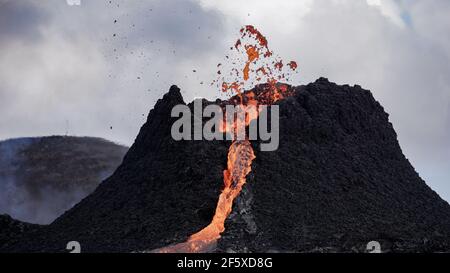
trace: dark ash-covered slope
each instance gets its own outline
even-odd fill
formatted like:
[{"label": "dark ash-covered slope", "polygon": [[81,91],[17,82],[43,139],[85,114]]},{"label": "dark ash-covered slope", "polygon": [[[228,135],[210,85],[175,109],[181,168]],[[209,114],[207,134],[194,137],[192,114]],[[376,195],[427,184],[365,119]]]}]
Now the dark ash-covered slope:
[{"label": "dark ash-covered slope", "polygon": [[[384,110],[369,92],[358,87],[340,86],[320,78],[315,83],[295,88],[294,95],[280,102],[280,148],[273,152],[260,152],[257,141],[253,143],[256,156],[242,193],[235,202],[233,212],[226,223],[226,230],[219,242],[219,251],[364,251],[367,241],[379,239],[385,251],[435,251],[450,250],[447,240],[450,230],[450,206],[425,184],[401,152],[395,132]],[[0,251],[64,251],[67,241],[78,240],[84,252],[123,252],[149,250],[185,241],[189,236],[210,223],[223,182],[222,172],[226,168],[227,152],[230,143],[219,141],[174,141],[170,136],[171,125],[176,119],[169,117],[173,106],[184,102],[178,89],[174,87],[156,104],[120,167],[92,194],[48,227],[29,235],[19,243]]]},{"label": "dark ash-covered slope", "polygon": [[38,225],[30,224],[22,222],[15,220],[8,215],[0,215],[0,246],[6,248],[11,246],[15,244],[20,241],[23,235],[35,231],[41,227]]},{"label": "dark ash-covered slope", "polygon": [[382,107],[372,96],[370,92],[359,87],[339,86],[323,78],[298,90],[297,94],[280,102],[280,148],[270,153],[257,151],[252,173],[243,192],[236,202],[234,213],[227,221],[227,228],[220,244],[222,251],[363,251],[369,241],[375,240],[381,242],[383,251],[450,251],[448,240],[450,232],[450,206],[425,184],[402,153],[394,129]]}]

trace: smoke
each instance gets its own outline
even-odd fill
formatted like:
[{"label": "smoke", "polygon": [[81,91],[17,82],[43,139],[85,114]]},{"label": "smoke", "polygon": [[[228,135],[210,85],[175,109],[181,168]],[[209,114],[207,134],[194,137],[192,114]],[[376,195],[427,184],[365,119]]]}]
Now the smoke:
[{"label": "smoke", "polygon": [[23,162],[23,158],[21,155],[21,151],[25,150],[34,140],[27,138],[21,138],[23,139],[10,140],[0,143],[0,213],[5,213],[11,215],[17,215],[21,211],[20,206],[16,206],[15,204],[24,204],[26,199],[20,188],[21,187],[16,181],[15,173],[17,173],[19,168]]},{"label": "smoke", "polygon": [[39,224],[49,224],[66,211],[72,207],[82,199],[87,196],[90,192],[82,189],[77,188],[72,190],[64,191],[58,190],[50,186],[45,186],[35,191],[30,191],[30,187],[18,187],[15,183],[9,188],[13,190],[10,193],[8,203],[1,207],[2,212],[4,210],[14,218],[22,221]]},{"label": "smoke", "polygon": [[[60,175],[59,171],[50,169],[48,162],[41,161],[40,164],[30,164],[28,161],[30,157],[37,156],[41,156],[36,150],[42,149],[42,143],[38,143],[39,138],[23,138],[0,142],[0,214],[7,214],[18,220],[31,223],[40,224],[49,224],[84,198],[94,190],[98,182],[102,181],[112,173],[112,169],[103,170],[98,173],[98,177],[94,183],[79,185],[76,183],[51,183],[48,178],[36,177],[33,171],[40,169],[53,175]],[[62,176],[59,182],[63,182],[64,178]]]}]

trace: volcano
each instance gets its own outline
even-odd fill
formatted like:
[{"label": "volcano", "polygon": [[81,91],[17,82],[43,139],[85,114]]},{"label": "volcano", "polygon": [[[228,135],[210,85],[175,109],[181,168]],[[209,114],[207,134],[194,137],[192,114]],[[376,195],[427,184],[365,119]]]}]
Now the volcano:
[{"label": "volcano", "polygon": [[[280,133],[279,149],[269,152],[260,152],[261,141],[250,141],[253,151],[250,172],[246,173],[246,181],[233,203],[231,213],[225,220],[224,230],[213,247],[207,251],[229,252],[364,252],[369,241],[379,241],[384,252],[437,252],[450,250],[450,206],[426,185],[403,154],[388,115],[370,93],[359,86],[338,85],[322,78],[306,86],[290,87],[290,96],[276,102],[280,110]],[[178,88],[173,85],[167,94],[157,102],[119,168],[91,194],[50,225],[32,229],[0,248],[0,252],[65,252],[67,242],[75,240],[80,242],[83,252],[146,252],[182,243],[211,223],[224,185],[224,178],[231,141],[174,141],[171,135],[171,126],[176,120],[170,115],[173,106],[185,103]],[[250,91],[256,94],[261,93],[265,86],[261,84]],[[218,100],[213,102],[202,100],[203,105],[228,103]]]}]

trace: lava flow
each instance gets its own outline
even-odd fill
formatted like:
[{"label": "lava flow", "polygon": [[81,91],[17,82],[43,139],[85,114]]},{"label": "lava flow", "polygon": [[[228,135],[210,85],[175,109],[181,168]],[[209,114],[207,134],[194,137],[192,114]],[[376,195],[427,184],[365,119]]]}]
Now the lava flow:
[{"label": "lava flow", "polygon": [[[258,105],[269,105],[291,94],[291,88],[287,85],[278,83],[279,80],[286,80],[291,71],[297,71],[297,62],[291,61],[287,65],[291,70],[283,72],[283,61],[275,58],[272,52],[268,47],[267,39],[255,28],[249,25],[241,29],[241,36],[231,49],[243,54],[244,60],[235,60],[231,62],[233,65],[239,63],[244,64],[242,69],[232,68],[230,73],[226,74],[219,71],[218,75],[227,75],[233,77],[235,81],[226,81],[225,76],[212,83],[222,82],[216,86],[221,88],[223,92],[231,92],[234,96],[226,102],[242,108],[253,107],[259,110]],[[227,168],[224,172],[224,189],[220,195],[213,219],[207,227],[190,236],[186,242],[154,250],[154,252],[165,253],[185,253],[213,251],[217,242],[225,228],[225,221],[231,212],[234,199],[238,196],[246,182],[246,177],[251,171],[251,165],[256,156],[250,142],[247,138],[246,140],[236,140],[231,144],[228,154]],[[236,115],[233,120],[225,120],[221,127],[221,131],[233,134],[235,138],[241,125],[248,126],[251,121],[258,118],[259,112],[255,114],[247,114],[242,121]],[[242,92],[249,81],[251,85],[265,83],[258,93],[252,91]],[[252,65],[257,67],[252,69]],[[218,67],[223,66],[219,63]]]}]

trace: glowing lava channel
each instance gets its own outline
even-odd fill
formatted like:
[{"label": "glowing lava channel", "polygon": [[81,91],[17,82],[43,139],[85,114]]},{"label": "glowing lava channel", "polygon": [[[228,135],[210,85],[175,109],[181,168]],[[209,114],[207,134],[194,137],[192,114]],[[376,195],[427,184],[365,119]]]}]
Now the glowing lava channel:
[{"label": "glowing lava channel", "polygon": [[228,155],[228,168],[224,172],[224,181],[225,187],[221,194],[220,194],[214,217],[209,225],[200,231],[192,235],[187,242],[160,249],[156,252],[165,253],[181,253],[204,252],[211,251],[215,246],[217,241],[220,237],[220,235],[225,229],[224,225],[225,221],[231,212],[234,199],[238,196],[243,186],[246,182],[246,176],[251,172],[251,165],[255,157],[251,144],[248,140],[243,141],[234,141],[230,147]]},{"label": "glowing lava channel", "polygon": [[[238,105],[244,109],[250,106],[256,106],[264,104],[269,105],[291,94],[289,87],[283,84],[277,84],[279,80],[286,80],[290,72],[283,71],[283,61],[273,58],[273,53],[269,50],[266,38],[253,26],[246,26],[240,30],[241,37],[235,44],[234,49],[242,53],[240,48],[245,49],[245,60],[232,62],[245,64],[241,72],[235,68],[228,74],[243,80],[235,80],[228,83],[223,77],[212,83],[223,82],[220,86],[223,92],[231,91],[235,96],[229,100],[229,104]],[[246,182],[246,177],[251,171],[252,161],[256,158],[253,149],[249,140],[241,140],[232,142],[228,154],[227,168],[224,172],[224,189],[220,195],[213,219],[209,225],[193,235],[185,242],[154,250],[153,252],[164,253],[178,253],[209,252],[214,250],[218,240],[225,229],[225,221],[231,212],[234,199],[238,196]],[[230,133],[236,136],[239,129],[249,125],[251,121],[258,118],[258,111],[253,115],[246,116],[244,120],[240,120],[236,117],[231,121],[226,120],[219,130]],[[244,85],[250,78],[250,72],[255,75],[252,84],[261,83],[266,83],[265,89],[257,94],[253,92],[242,92]],[[297,63],[292,61],[286,65],[293,71],[297,69]],[[251,65],[256,65],[257,61],[262,59],[263,64],[255,69],[251,69]],[[247,43],[248,39],[253,41]],[[222,75],[220,70],[218,75]]]}]

